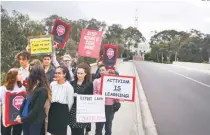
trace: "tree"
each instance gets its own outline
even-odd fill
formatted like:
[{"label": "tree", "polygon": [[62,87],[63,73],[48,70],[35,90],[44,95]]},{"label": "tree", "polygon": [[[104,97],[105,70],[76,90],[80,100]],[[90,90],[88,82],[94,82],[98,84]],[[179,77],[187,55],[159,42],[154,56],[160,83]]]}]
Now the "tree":
[{"label": "tree", "polygon": [[1,49],[2,47],[1,54],[1,66],[2,72],[7,72],[10,68],[14,67],[16,63],[14,57],[17,53],[23,50],[25,50],[27,43],[27,37],[29,36],[33,36],[40,35],[44,34],[44,26],[39,22],[32,21],[30,20],[28,15],[24,15],[14,10],[13,9],[12,16],[9,16],[7,11],[2,7],[1,8],[1,23],[2,27],[1,32]]},{"label": "tree", "polygon": [[146,41],[145,40],[145,39],[140,31],[136,28],[132,27],[127,27],[129,28],[125,29],[124,36],[125,42],[127,49],[131,50],[130,49],[130,47],[133,46],[137,48],[139,43],[142,42]]},{"label": "tree", "polygon": [[122,57],[122,55],[125,49],[125,44],[123,34],[124,34],[124,30],[121,25],[117,24],[114,24],[110,26],[109,25],[108,29],[105,34],[104,37],[103,43],[107,44],[107,43],[111,44],[115,44],[118,45],[119,50],[118,55],[120,57]]}]

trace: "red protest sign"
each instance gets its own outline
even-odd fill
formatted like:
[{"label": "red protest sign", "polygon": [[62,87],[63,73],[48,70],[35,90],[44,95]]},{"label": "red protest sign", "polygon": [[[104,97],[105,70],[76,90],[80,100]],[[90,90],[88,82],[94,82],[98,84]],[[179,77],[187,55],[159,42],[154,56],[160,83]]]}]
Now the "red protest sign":
[{"label": "red protest sign", "polygon": [[13,99],[12,104],[17,110],[20,110],[20,108],[25,98],[22,96],[17,96]]},{"label": "red protest sign", "polygon": [[106,44],[104,45],[103,54],[103,62],[106,67],[115,67],[113,66],[117,63],[116,62],[118,55],[118,47],[119,46],[110,44]]},{"label": "red protest sign", "polygon": [[6,125],[10,124],[11,125],[20,124],[14,120],[16,119],[16,118],[19,114],[20,107],[21,107],[23,102],[25,99],[25,94],[26,94],[25,92],[21,92],[17,93],[6,92],[5,105],[5,112],[8,112],[6,113],[5,114],[5,123]]},{"label": "red protest sign", "polygon": [[65,45],[67,41],[68,37],[70,33],[70,25],[67,23],[60,20],[56,19],[54,23],[53,30],[52,28],[52,33],[54,36],[54,45],[58,48],[64,48]]},{"label": "red protest sign", "polygon": [[102,31],[91,30],[87,29],[83,29],[81,35],[79,47],[78,54],[80,56],[95,58],[98,58],[99,56],[100,48],[102,40]]}]

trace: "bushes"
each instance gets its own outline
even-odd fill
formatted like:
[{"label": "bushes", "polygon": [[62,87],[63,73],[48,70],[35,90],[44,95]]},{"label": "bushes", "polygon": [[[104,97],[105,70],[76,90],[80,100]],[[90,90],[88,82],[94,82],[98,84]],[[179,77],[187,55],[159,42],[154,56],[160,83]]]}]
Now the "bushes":
[{"label": "bushes", "polygon": [[144,55],[144,59],[148,61],[152,61],[151,52],[150,50],[149,52],[148,52]]}]

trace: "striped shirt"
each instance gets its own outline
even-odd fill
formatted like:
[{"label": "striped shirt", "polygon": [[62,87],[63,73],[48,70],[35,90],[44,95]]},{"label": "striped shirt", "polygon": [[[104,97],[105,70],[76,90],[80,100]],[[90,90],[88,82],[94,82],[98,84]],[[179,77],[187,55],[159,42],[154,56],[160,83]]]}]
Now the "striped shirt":
[{"label": "striped shirt", "polygon": [[69,109],[70,110],[73,104],[74,100],[74,90],[70,83],[67,80],[66,82],[62,84],[58,84],[57,81],[53,81],[50,85],[51,86],[52,96],[52,103],[55,102],[62,104],[67,104]]}]

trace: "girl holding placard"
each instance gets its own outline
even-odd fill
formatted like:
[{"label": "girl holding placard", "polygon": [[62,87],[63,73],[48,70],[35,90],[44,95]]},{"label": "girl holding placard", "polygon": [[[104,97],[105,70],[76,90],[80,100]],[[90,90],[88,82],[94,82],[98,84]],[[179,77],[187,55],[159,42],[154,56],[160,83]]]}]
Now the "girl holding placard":
[{"label": "girl holding placard", "polygon": [[[115,111],[113,110],[113,106],[116,100],[108,98],[106,98],[105,101],[105,110],[106,122],[97,122],[96,125],[95,135],[102,135],[102,131],[105,124],[105,135],[111,135],[112,133],[112,122],[114,118],[114,115]],[[102,74],[113,74],[114,76],[115,72],[114,68],[112,69],[107,69],[104,64],[102,64],[97,67],[99,67],[99,71],[102,77]],[[94,80],[93,83],[94,94],[100,94],[101,82],[101,77],[99,78]]]},{"label": "girl holding placard", "polygon": [[[10,69],[6,75],[6,80],[3,86],[0,87],[1,95],[0,100],[2,103],[2,113],[1,130],[1,134],[4,135],[11,135],[12,132],[12,135],[21,135],[22,130],[22,126],[21,124],[13,125],[6,125],[5,122],[5,102],[6,92],[23,92],[25,91],[25,87],[23,86],[21,82],[23,77],[22,76],[21,71],[18,70],[20,69],[13,68],[11,69]],[[14,130],[11,130],[12,129]]]},{"label": "girl holding placard", "polygon": [[92,95],[93,93],[92,82],[91,84],[92,79],[91,74],[90,67],[89,65],[85,63],[80,63],[82,64],[79,64],[76,70],[75,75],[74,81],[72,82],[71,83],[74,89],[74,93],[75,95],[74,99],[74,103],[70,112],[70,121],[69,125],[71,129],[71,135],[84,135],[84,129],[87,127],[88,123],[82,123],[76,122],[76,100],[77,102],[76,95],[79,94],[85,94]]}]

